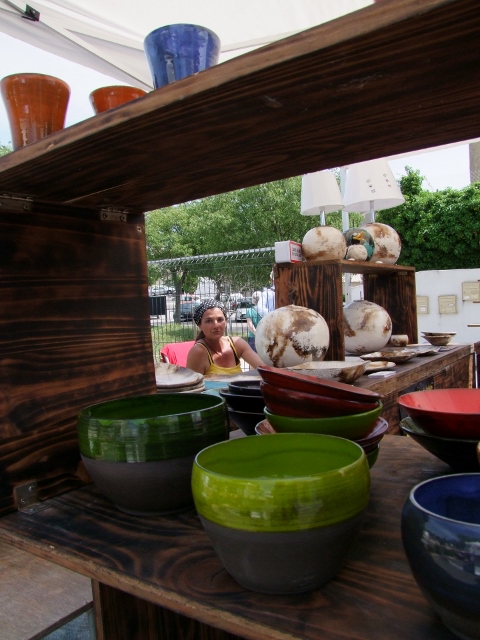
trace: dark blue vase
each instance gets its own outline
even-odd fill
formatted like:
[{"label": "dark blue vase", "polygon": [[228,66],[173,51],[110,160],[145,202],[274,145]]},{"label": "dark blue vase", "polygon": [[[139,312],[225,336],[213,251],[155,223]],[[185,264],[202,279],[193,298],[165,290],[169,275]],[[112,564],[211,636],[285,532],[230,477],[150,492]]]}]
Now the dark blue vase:
[{"label": "dark blue vase", "polygon": [[175,24],[161,27],[156,29],[146,36],[144,43],[144,48],[154,84],[154,88],[158,88],[206,69],[217,64],[220,52],[220,39],[215,33],[203,27],[190,24]]},{"label": "dark blue vase", "polygon": [[413,575],[422,591],[444,623],[453,633],[464,640],[478,640],[480,636],[480,474],[473,473],[438,477],[424,482],[413,488],[404,506],[402,514],[402,540]]}]

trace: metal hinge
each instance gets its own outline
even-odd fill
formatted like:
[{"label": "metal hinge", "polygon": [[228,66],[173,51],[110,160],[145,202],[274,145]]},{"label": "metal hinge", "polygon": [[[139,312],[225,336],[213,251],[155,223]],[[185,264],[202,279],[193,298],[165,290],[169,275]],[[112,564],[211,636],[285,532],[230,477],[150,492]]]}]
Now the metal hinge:
[{"label": "metal hinge", "polygon": [[32,514],[50,507],[47,503],[38,501],[38,488],[36,480],[28,483],[14,487],[14,499],[16,508],[23,513]]},{"label": "metal hinge", "polygon": [[100,219],[104,221],[123,222],[127,222],[127,218],[129,211],[128,209],[115,209],[110,207],[106,208],[100,210]]},{"label": "metal hinge", "polygon": [[31,211],[33,202],[33,198],[25,196],[14,196],[7,194],[0,194],[0,213],[2,208],[7,208],[11,210],[18,211],[16,210],[25,211]]}]

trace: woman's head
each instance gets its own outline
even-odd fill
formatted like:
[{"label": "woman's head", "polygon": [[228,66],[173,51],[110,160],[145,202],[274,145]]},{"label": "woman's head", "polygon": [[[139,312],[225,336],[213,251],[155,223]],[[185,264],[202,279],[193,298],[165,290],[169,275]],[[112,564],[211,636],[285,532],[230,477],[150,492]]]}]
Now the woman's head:
[{"label": "woman's head", "polygon": [[220,328],[224,330],[227,318],[225,307],[220,301],[211,298],[205,300],[195,309],[194,316],[194,322],[201,330],[201,335],[198,337],[204,337],[206,331],[215,330],[216,332]]}]

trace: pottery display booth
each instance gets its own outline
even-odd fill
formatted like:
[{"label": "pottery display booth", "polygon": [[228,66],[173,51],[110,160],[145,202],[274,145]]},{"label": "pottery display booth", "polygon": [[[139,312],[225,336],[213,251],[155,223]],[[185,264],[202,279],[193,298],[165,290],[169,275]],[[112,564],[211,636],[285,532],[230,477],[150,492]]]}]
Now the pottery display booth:
[{"label": "pottery display booth", "polygon": [[70,89],[67,83],[60,79],[52,76],[33,73],[23,73],[8,76],[3,78],[0,83],[0,87],[8,118],[12,136],[12,145],[15,150],[39,140],[64,128],[68,104],[70,96]]},{"label": "pottery display booth", "polygon": [[290,367],[313,360],[322,361],[325,357],[330,341],[330,335],[328,326],[324,318],[317,312],[311,309],[295,305],[289,305],[278,308],[264,316],[257,325],[255,337],[255,346],[258,354],[266,365],[277,367]]},{"label": "pottery display booth", "polygon": [[218,556],[226,569],[239,584],[254,591],[279,594],[300,593],[318,588],[333,577],[340,569],[361,525],[363,515],[369,500],[370,475],[366,457],[361,447],[347,440],[314,434],[293,434],[289,433],[233,440],[207,448],[197,455],[192,474],[193,495],[198,514]]},{"label": "pottery display booth", "polygon": [[453,633],[464,640],[477,640],[480,636],[480,609],[479,605],[480,575],[480,473],[442,476],[421,483],[412,489],[402,511],[402,540],[413,575],[423,593],[443,622]]},{"label": "pottery display booth", "polygon": [[115,504],[118,509],[136,515],[151,515],[178,512],[192,505],[191,473],[194,456],[204,448],[228,438],[228,431],[225,402],[217,396],[206,394],[193,394],[172,393],[119,399],[87,407],[79,413],[77,430],[81,455],[85,468],[101,493]]},{"label": "pottery display booth", "polygon": [[174,24],[160,27],[147,35],[144,41],[144,49],[155,89],[199,72],[217,64],[219,58],[221,45],[219,37],[209,29],[194,24]]},{"label": "pottery display booth", "polygon": [[91,92],[89,96],[90,102],[95,113],[96,114],[109,110],[133,100],[137,99],[147,94],[147,92],[142,89],[128,86],[115,85],[111,86],[101,87]]}]

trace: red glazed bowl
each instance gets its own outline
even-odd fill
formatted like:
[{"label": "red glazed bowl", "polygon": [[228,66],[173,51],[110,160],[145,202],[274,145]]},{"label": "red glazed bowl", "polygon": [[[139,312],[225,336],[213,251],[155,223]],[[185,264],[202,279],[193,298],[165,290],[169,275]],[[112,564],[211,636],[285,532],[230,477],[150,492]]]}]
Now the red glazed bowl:
[{"label": "red glazed bowl", "polygon": [[295,371],[285,369],[263,366],[259,366],[257,370],[264,382],[289,390],[331,397],[336,399],[375,404],[381,400],[382,396],[379,394],[363,388],[355,387],[353,385],[299,373]]},{"label": "red glazed bowl", "polygon": [[377,405],[369,402],[359,402],[321,395],[321,389],[316,393],[301,392],[263,382],[261,388],[266,407],[273,413],[278,415],[309,418],[343,416],[369,411]]},{"label": "red glazed bowl", "polygon": [[398,398],[398,403],[405,411],[411,419],[427,433],[443,437],[461,439],[480,439],[480,389],[460,388],[448,389],[426,390],[404,394]]}]

